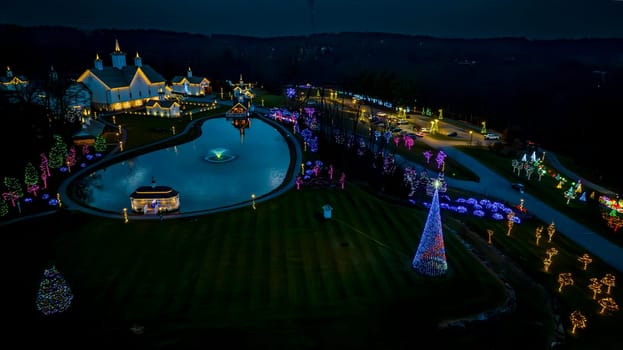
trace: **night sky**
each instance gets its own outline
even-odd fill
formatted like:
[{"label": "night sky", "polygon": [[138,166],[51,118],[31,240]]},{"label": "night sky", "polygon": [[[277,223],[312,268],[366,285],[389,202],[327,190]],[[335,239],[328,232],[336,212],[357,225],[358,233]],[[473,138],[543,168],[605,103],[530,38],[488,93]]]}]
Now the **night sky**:
[{"label": "night sky", "polygon": [[148,29],[205,34],[231,34],[262,37],[285,36],[315,33],[354,32],[377,32],[462,38],[523,37],[538,39],[577,38],[623,38],[623,0],[473,0],[469,1],[449,0],[224,0],[214,1],[178,0],[172,1],[150,0],[114,0],[100,1],[66,0],[61,2],[33,0],[29,1],[11,1],[4,4],[0,16],[0,23],[30,26],[41,25],[60,25],[88,29]]}]

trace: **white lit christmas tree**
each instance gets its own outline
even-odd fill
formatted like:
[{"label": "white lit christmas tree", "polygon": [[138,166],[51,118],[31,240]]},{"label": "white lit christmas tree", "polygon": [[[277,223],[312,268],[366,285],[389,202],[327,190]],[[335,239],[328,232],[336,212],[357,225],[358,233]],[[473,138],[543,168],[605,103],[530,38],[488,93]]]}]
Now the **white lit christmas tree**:
[{"label": "white lit christmas tree", "polygon": [[421,274],[428,276],[439,276],[444,275],[447,271],[447,266],[441,220],[439,202],[439,188],[441,184],[439,180],[435,180],[435,190],[428,215],[420,242],[414,258],[412,262],[412,267]]},{"label": "white lit christmas tree", "polygon": [[39,288],[36,298],[36,306],[39,311],[45,315],[50,315],[66,311],[70,306],[73,299],[73,295],[65,279],[56,268],[54,265],[50,268],[45,270]]}]

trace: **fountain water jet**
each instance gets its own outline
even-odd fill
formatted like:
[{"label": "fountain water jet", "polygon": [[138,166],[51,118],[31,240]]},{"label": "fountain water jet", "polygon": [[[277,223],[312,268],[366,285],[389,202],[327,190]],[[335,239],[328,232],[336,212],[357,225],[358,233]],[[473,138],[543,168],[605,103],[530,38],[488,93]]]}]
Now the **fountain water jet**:
[{"label": "fountain water jet", "polygon": [[221,148],[211,149],[211,154],[208,155],[204,157],[204,161],[205,160],[211,163],[226,163],[236,159],[236,156],[229,153],[227,149]]}]

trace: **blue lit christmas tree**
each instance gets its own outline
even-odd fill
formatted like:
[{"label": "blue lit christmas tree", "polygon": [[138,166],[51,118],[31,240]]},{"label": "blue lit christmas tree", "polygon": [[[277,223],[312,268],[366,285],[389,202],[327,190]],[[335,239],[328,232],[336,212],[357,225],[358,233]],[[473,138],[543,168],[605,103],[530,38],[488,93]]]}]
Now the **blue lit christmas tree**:
[{"label": "blue lit christmas tree", "polygon": [[434,184],[435,190],[428,215],[416,254],[412,262],[412,267],[421,274],[428,276],[439,276],[444,275],[447,271],[447,266],[441,220],[439,202],[439,192],[440,182],[438,178]]},{"label": "blue lit christmas tree", "polygon": [[54,265],[50,268],[45,270],[39,288],[36,298],[36,305],[38,310],[45,315],[50,315],[66,311],[70,306],[73,299],[73,295],[65,279],[56,268]]}]

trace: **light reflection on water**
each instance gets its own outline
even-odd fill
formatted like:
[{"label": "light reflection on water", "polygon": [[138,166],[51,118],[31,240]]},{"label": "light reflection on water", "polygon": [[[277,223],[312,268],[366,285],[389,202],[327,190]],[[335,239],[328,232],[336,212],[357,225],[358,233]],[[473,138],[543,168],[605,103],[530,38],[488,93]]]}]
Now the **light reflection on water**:
[{"label": "light reflection on water", "polygon": [[[151,186],[153,177],[156,185],[171,186],[180,193],[180,212],[188,212],[213,209],[236,204],[250,200],[252,194],[259,197],[270,192],[284,183],[290,161],[290,152],[286,141],[282,135],[270,125],[258,119],[253,119],[244,136],[223,117],[205,120],[202,125],[202,136],[188,143],[144,154],[97,171],[89,177],[87,191],[90,195],[87,205],[103,210],[119,212],[124,208],[131,208],[129,195],[140,186]],[[228,163],[216,164],[205,160],[205,156],[212,155],[211,151],[218,148],[224,149],[236,158]]]}]

